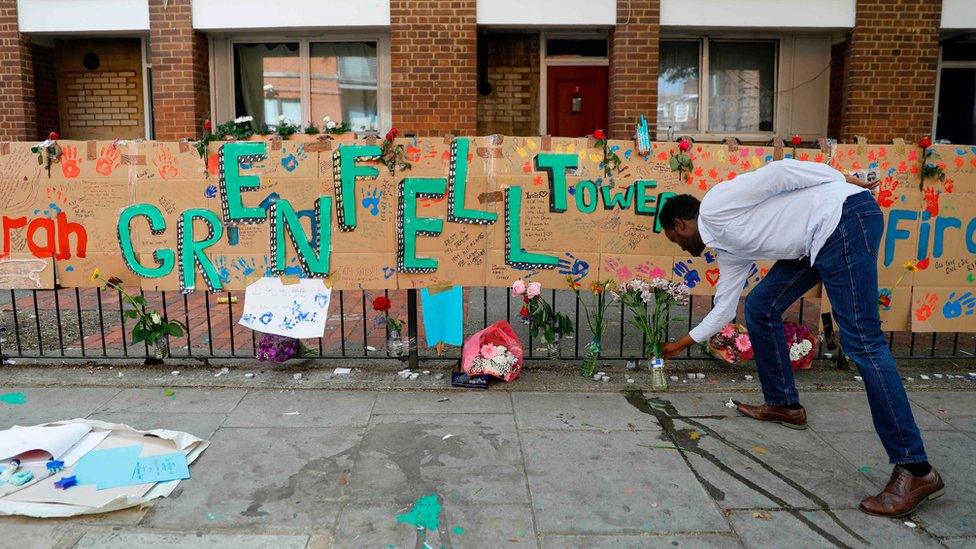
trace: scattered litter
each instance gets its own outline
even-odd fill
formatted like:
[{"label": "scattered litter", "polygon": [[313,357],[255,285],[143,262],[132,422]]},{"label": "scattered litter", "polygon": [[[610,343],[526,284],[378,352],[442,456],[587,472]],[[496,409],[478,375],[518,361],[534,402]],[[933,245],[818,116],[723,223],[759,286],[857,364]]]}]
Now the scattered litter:
[{"label": "scattered litter", "polygon": [[438,373],[436,374],[435,375],[435,379],[441,380],[442,379],[445,377],[443,373]]},{"label": "scattered litter", "polygon": [[13,359],[7,359],[7,360],[3,362],[6,364],[12,365],[16,364],[15,360]]},{"label": "scattered litter", "polygon": [[753,446],[752,449],[753,452],[758,454],[763,455],[768,453],[768,449],[764,447],[760,446]]},{"label": "scattered litter", "polygon": [[628,378],[627,381],[627,383],[631,384],[635,383],[635,380],[631,378]]},{"label": "scattered litter", "polygon": [[123,372],[118,372],[117,377],[119,378],[123,378],[124,376]]},{"label": "scattered litter", "polygon": [[428,370],[424,370],[422,373],[424,374],[422,375],[429,375],[432,373]]},{"label": "scattered litter", "polygon": [[221,375],[228,374],[230,369],[225,367],[215,374],[214,373],[214,377],[220,377]]},{"label": "scattered litter", "polygon": [[871,466],[865,465],[863,466],[862,466],[858,469],[860,473],[866,474],[870,474],[873,470]]},{"label": "scattered litter", "polygon": [[670,376],[670,380],[673,381],[677,382],[679,380],[679,376],[675,375],[671,375],[673,376]]},{"label": "scattered litter", "polygon": [[863,377],[855,375],[854,377],[855,381],[861,382]]},{"label": "scattered litter", "polygon": [[605,376],[607,374],[603,371],[600,371],[596,373],[596,376],[601,377]]},{"label": "scattered litter", "polygon": [[217,516],[215,513],[211,512],[210,512],[206,514],[206,518],[209,520],[216,520]]},{"label": "scattered litter", "polygon": [[698,380],[704,380],[705,378],[705,374],[703,373],[697,373],[696,376]]},{"label": "scattered litter", "polygon": [[732,409],[733,409],[737,407],[731,397],[725,404],[726,407]]},{"label": "scattered litter", "polygon": [[179,376],[181,372],[179,371],[173,371],[172,370],[171,375],[175,376]]},{"label": "scattered litter", "polygon": [[948,413],[947,409],[941,408],[937,410],[937,413],[941,415],[947,415]]},{"label": "scattered litter", "polygon": [[696,430],[692,430],[689,434],[689,438],[692,440],[699,440],[701,437],[701,432],[700,432]]},{"label": "scattered litter", "polygon": [[923,380],[929,380],[930,378],[928,375],[922,374],[919,377]]},{"label": "scattered litter", "polygon": [[246,373],[245,372],[244,377],[248,379],[254,378],[255,374],[253,373]]},{"label": "scattered litter", "polygon": [[593,379],[597,381],[599,381],[602,377],[602,373],[598,373],[593,375]]},{"label": "scattered litter", "polygon": [[168,388],[164,390],[164,396],[169,397],[175,397],[175,393],[173,389],[169,388]]},{"label": "scattered litter", "polygon": [[300,415],[300,412],[298,411],[293,411],[295,412],[291,412],[283,413],[283,415],[290,416],[295,416]]},{"label": "scattered litter", "polygon": [[937,379],[942,379],[944,377],[943,374],[933,374],[933,376]]},{"label": "scattered litter", "polygon": [[754,379],[752,375],[744,375],[744,379],[747,381],[751,381]]},{"label": "scattered litter", "polygon": [[914,382],[914,378],[912,377],[907,377],[907,381],[910,382]]},{"label": "scattered litter", "polygon": [[376,348],[368,345],[364,348],[368,351],[375,351],[378,349]]},{"label": "scattered litter", "polygon": [[601,378],[602,383],[603,382],[606,383],[610,381],[610,377],[605,375]]},{"label": "scattered litter", "polygon": [[419,378],[420,374],[418,373],[411,373],[409,377],[410,380],[415,380]]},{"label": "scattered litter", "polygon": [[772,516],[769,512],[765,511],[754,511],[753,513],[753,517],[759,519],[765,520],[769,520],[773,517]]},{"label": "scattered litter", "polygon": [[444,397],[440,399],[436,402],[446,402],[450,400],[450,398],[448,397]]},{"label": "scattered litter", "polygon": [[297,373],[293,374],[293,379],[296,380],[301,380],[303,376],[303,374],[301,373]]},{"label": "scattered litter", "polygon": [[913,529],[917,528],[917,524],[911,521],[904,521],[904,524],[908,527]]},{"label": "scattered litter", "polygon": [[442,440],[446,440],[454,436],[453,434],[448,434],[443,437],[442,436]]},{"label": "scattered litter", "polygon": [[972,380],[976,380],[976,372],[969,372],[967,375],[968,379]]},{"label": "scattered litter", "polygon": [[626,365],[626,369],[629,370],[633,371],[638,369],[638,365],[636,361],[627,361]]},{"label": "scattered litter", "polygon": [[352,368],[342,367],[334,368],[333,375],[347,375],[352,373]]}]

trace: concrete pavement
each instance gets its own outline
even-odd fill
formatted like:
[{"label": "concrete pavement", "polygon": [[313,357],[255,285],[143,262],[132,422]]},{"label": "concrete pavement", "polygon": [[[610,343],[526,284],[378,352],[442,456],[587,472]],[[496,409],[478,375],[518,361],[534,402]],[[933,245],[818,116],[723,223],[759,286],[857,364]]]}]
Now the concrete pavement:
[{"label": "concrete pavement", "polygon": [[[812,429],[795,431],[742,418],[723,405],[731,397],[758,399],[746,386],[740,392],[587,392],[586,384],[571,392],[508,391],[499,385],[484,393],[442,390],[389,391],[176,387],[169,398],[163,385],[125,388],[71,386],[3,388],[0,392],[24,391],[29,401],[19,406],[0,404],[2,427],[84,416],[147,428],[162,427],[187,431],[213,442],[174,494],[148,507],[86,518],[49,520],[0,517],[0,547],[129,547],[151,544],[179,547],[449,547],[799,547],[887,545],[901,547],[976,546],[976,392],[910,392],[932,461],[947,480],[948,493],[905,521],[870,517],[855,510],[860,498],[883,487],[890,471],[871,424],[864,395],[858,392],[804,392]],[[412,525],[430,509],[437,526],[421,530]]]}]

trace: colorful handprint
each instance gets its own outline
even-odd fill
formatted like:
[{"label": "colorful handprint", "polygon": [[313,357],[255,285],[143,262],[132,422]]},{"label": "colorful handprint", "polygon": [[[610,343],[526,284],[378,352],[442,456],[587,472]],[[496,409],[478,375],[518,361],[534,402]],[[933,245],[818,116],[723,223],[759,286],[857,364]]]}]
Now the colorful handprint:
[{"label": "colorful handprint", "polygon": [[170,151],[165,148],[159,148],[153,161],[154,166],[155,166],[160,177],[164,180],[168,180],[176,178],[179,174],[176,164],[176,158]]},{"label": "colorful handprint", "polygon": [[72,179],[77,177],[80,173],[80,169],[79,164],[81,160],[78,154],[77,148],[73,146],[65,146],[60,160],[63,176],[67,179]]},{"label": "colorful handprint", "polygon": [[927,321],[932,315],[938,302],[938,297],[935,293],[927,292],[921,303],[915,310],[915,316],[918,321]]},{"label": "colorful handprint", "polygon": [[967,292],[959,297],[955,299],[956,293],[952,291],[947,298],[943,308],[943,314],[946,319],[950,319],[959,317],[963,315],[972,315],[976,309],[976,297],[971,292]]},{"label": "colorful handprint", "polygon": [[690,288],[695,288],[701,280],[698,271],[689,266],[692,262],[692,260],[688,260],[683,262],[680,261],[676,263],[673,268],[673,272],[678,276],[683,278],[683,283]]},{"label": "colorful handprint", "polygon": [[121,153],[121,149],[114,144],[102,148],[96,163],[96,172],[107,177],[112,173],[113,169],[119,165]]}]

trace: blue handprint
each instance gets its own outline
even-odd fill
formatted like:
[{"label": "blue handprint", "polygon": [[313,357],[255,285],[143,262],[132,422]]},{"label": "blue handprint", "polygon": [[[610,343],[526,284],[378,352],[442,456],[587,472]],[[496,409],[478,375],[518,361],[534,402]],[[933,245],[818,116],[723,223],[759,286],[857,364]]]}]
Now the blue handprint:
[{"label": "blue handprint", "polygon": [[241,273],[243,277],[246,278],[253,274],[256,269],[256,262],[254,258],[250,258],[250,263],[246,258],[240,257],[233,261],[231,266]]},{"label": "blue handprint", "polygon": [[273,314],[271,312],[267,312],[263,314],[262,314],[259,320],[261,323],[266,325],[270,323],[273,318]]},{"label": "blue handprint", "polygon": [[281,165],[289,172],[294,171],[299,165],[299,163],[307,158],[304,144],[300,144],[295,150],[294,152],[289,154],[287,146],[282,146],[282,154]]},{"label": "blue handprint", "polygon": [[956,318],[964,314],[971,315],[976,311],[976,299],[971,292],[967,292],[954,300],[956,293],[952,292],[948,297],[943,307],[943,316],[948,319]]},{"label": "blue handprint", "polygon": [[716,256],[710,251],[706,251],[703,256],[705,260],[706,264],[710,264],[716,261]]},{"label": "blue handprint", "polygon": [[205,198],[212,199],[216,197],[218,189],[215,185],[210,185],[205,188],[204,194]]},{"label": "blue handprint", "polygon": [[689,288],[694,288],[701,280],[698,271],[689,267],[691,260],[686,261],[688,262],[679,262],[674,265],[673,272],[678,276],[683,277],[683,283]]},{"label": "blue handprint", "polygon": [[223,284],[227,284],[230,282],[231,278],[230,272],[227,267],[226,260],[226,256],[218,256],[215,260],[215,265],[217,268],[218,276],[220,280]]},{"label": "blue handprint", "polygon": [[379,189],[373,188],[365,195],[361,202],[363,207],[368,209],[370,214],[375,217],[380,213],[379,205],[380,199],[383,195],[383,191]]},{"label": "blue handprint", "polygon": [[559,274],[572,276],[575,282],[584,279],[588,274],[589,266],[587,262],[577,258],[572,254],[566,251],[565,255],[568,259],[563,258],[559,259],[557,269]]}]

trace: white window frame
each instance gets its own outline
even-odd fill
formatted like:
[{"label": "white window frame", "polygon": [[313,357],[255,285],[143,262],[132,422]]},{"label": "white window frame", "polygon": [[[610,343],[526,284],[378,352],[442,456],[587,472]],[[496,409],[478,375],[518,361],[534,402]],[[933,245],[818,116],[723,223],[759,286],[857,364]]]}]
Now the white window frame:
[{"label": "white window frame", "polygon": [[[712,141],[733,136],[745,141],[763,141],[771,139],[776,135],[776,129],[781,115],[779,111],[781,41],[782,37],[773,35],[757,34],[756,36],[724,35],[713,36],[689,35],[668,35],[660,37],[660,42],[697,42],[699,46],[699,105],[698,130],[690,133],[674,132],[674,137],[687,136],[697,141]],[[709,47],[710,41],[723,43],[736,42],[752,43],[767,42],[774,44],[773,77],[773,130],[768,132],[737,133],[733,135],[728,132],[712,132],[708,130],[709,86]],[[668,139],[668,129],[657,130],[657,140],[664,140]]]},{"label": "white window frame", "polygon": [[939,50],[935,90],[935,99],[931,132],[934,139],[937,134],[937,129],[939,106],[940,91],[941,85],[941,74],[943,68],[953,68],[976,69],[976,60],[970,61],[943,61],[943,48],[940,44]]},{"label": "white window frame", "polygon": [[[301,120],[295,122],[302,126],[311,118],[309,64],[310,43],[373,42],[377,43],[377,86],[378,132],[382,132],[384,128],[392,127],[392,115],[390,47],[389,34],[377,33],[331,33],[327,35],[304,33],[262,35],[261,34],[233,35],[227,37],[224,55],[217,54],[211,45],[211,68],[215,60],[226,68],[222,71],[211,69],[212,89],[214,112],[222,113],[223,122],[233,119],[235,115],[236,79],[234,73],[234,44],[265,43],[298,43],[301,72],[300,84]],[[221,77],[229,80],[221,85],[219,81]],[[220,93],[220,88],[226,92]]]},{"label": "white window frame", "polygon": [[[561,32],[540,32],[540,84],[539,105],[540,119],[539,126],[540,135],[547,135],[547,119],[548,91],[547,86],[549,66],[609,66],[609,34],[605,31],[582,31],[573,33]],[[608,55],[604,57],[562,56],[549,56],[547,50],[547,42],[551,39],[607,39]]]}]

